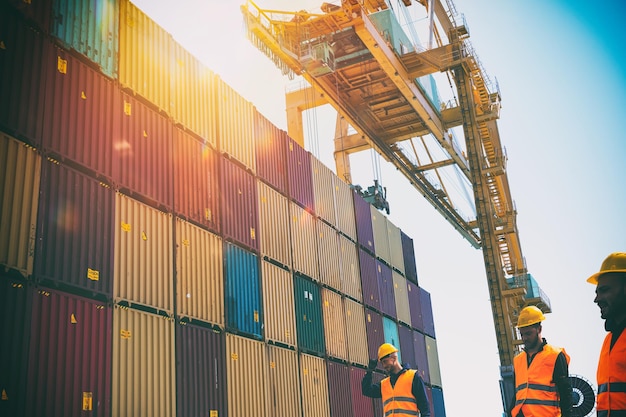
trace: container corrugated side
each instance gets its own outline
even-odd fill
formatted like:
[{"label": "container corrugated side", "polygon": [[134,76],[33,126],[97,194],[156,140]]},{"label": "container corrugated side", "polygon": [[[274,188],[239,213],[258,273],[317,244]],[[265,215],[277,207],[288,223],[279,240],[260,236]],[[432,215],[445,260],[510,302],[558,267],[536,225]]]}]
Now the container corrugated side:
[{"label": "container corrugated side", "polygon": [[411,314],[409,305],[408,294],[407,279],[395,271],[392,271],[392,277],[394,288],[395,302],[398,321],[406,324],[410,326],[411,324]]},{"label": "container corrugated side", "polygon": [[254,106],[230,86],[220,78],[216,78],[217,89],[218,131],[219,136],[218,143],[219,150],[230,157],[235,159],[252,172],[256,172],[256,166],[255,147],[254,140],[255,136],[254,131],[255,126],[254,117]]},{"label": "container corrugated side", "polygon": [[267,416],[268,405],[267,368],[267,359],[264,343],[231,334],[226,334],[226,354],[227,382],[228,416],[232,417]]},{"label": "container corrugated side", "polygon": [[402,253],[403,253],[404,267],[405,275],[408,280],[418,284],[418,279],[416,263],[414,246],[413,239],[401,231]]},{"label": "container corrugated side", "polygon": [[173,245],[172,216],[152,208],[121,193],[116,193],[115,226],[114,296],[116,302],[122,301],[151,307],[169,314],[173,314]]},{"label": "container corrugated side", "polygon": [[150,204],[156,207],[162,207],[169,211],[173,204],[172,121],[127,93],[122,93],[115,113],[120,120],[121,130],[119,140],[114,144],[115,154],[118,161],[115,164],[114,181],[118,188],[131,193],[134,198],[143,199]]},{"label": "container corrugated side", "polygon": [[256,170],[258,177],[276,189],[283,195],[287,195],[287,164],[286,157],[287,135],[284,131],[279,129],[259,112],[255,108],[255,116],[254,120],[255,132],[255,140]]},{"label": "container corrugated side", "polygon": [[262,256],[273,260],[286,267],[290,268],[292,264],[291,255],[291,245],[290,226],[289,203],[286,197],[282,195],[261,181],[257,179],[257,190],[258,200],[260,252]]},{"label": "container corrugated side", "polygon": [[267,354],[268,376],[267,380],[268,390],[268,416],[277,417],[302,416],[302,409],[300,389],[300,383],[298,367],[298,353],[295,351],[274,346],[267,344]]},{"label": "container corrugated side", "polygon": [[312,179],[315,205],[315,211],[317,216],[325,221],[333,227],[337,227],[337,218],[335,202],[334,187],[334,179],[335,175],[331,169],[326,166],[319,160],[315,157],[311,156]]},{"label": "container corrugated side", "polygon": [[399,323],[398,327],[399,345],[398,347],[402,353],[402,364],[408,364],[408,368],[416,369],[415,349],[413,345],[413,330],[409,327]]},{"label": "container corrugated side", "polygon": [[335,229],[321,221],[317,221],[317,227],[318,243],[317,243],[319,262],[319,269],[320,281],[324,284],[337,290],[341,290],[341,282],[340,257],[339,236]]},{"label": "container corrugated side", "polygon": [[254,176],[230,160],[220,157],[221,174],[220,178],[222,231],[225,239],[231,239],[258,252],[259,246],[259,239],[257,238],[258,222],[257,184]]},{"label": "container corrugated side", "polygon": [[353,417],[352,400],[351,395],[346,395],[346,389],[350,384],[350,370],[348,366],[344,364],[331,361],[327,361],[327,371],[329,398],[330,414],[332,416]]},{"label": "container corrugated side", "polygon": [[94,301],[39,287],[33,295],[29,357],[28,388],[25,416],[45,415],[79,417],[88,411],[94,415],[108,416],[111,409],[111,350],[112,308]]},{"label": "container corrugated side", "polygon": [[261,297],[261,287],[259,269],[259,263],[257,255],[231,243],[225,241],[224,248],[224,265],[226,325],[229,330],[246,334],[259,339],[263,337],[263,319]]},{"label": "container corrugated side", "polygon": [[356,226],[357,240],[360,245],[371,253],[375,253],[375,246],[374,233],[372,223],[371,207],[369,203],[364,200],[356,191],[352,192]]},{"label": "container corrugated side", "polygon": [[44,95],[40,93],[45,90],[45,78],[41,73],[45,60],[46,52],[44,37],[40,32],[30,28],[18,16],[7,11],[0,13],[0,40],[3,46],[0,50],[0,107],[0,126],[2,130],[23,141],[37,147],[41,145],[43,131]]},{"label": "container corrugated side", "polygon": [[174,211],[178,216],[195,223],[209,230],[219,233],[220,229],[219,168],[220,159],[219,155],[208,143],[200,141],[177,127],[173,127],[173,161],[174,183]]},{"label": "container corrugated side", "polygon": [[390,250],[389,246],[387,230],[387,220],[385,216],[372,205],[370,207],[371,222],[372,226],[375,250],[375,255],[387,264],[391,264]]},{"label": "container corrugated side", "polygon": [[30,147],[4,134],[0,134],[0,264],[18,271],[25,277],[30,276],[33,271],[35,240],[41,172],[41,156]]},{"label": "container corrugated side", "polygon": [[221,237],[194,225],[177,217],[175,226],[176,238],[176,316],[182,318],[188,318],[210,323],[223,327],[224,323],[223,272],[223,243]]},{"label": "container corrugated side", "polygon": [[114,173],[114,165],[117,161],[117,146],[115,142],[120,136],[120,118],[115,113],[115,108],[119,101],[119,91],[115,83],[67,51],[49,43],[47,56],[42,71],[46,80],[44,127],[43,147],[46,152],[67,163],[78,165],[92,175],[111,179]]},{"label": "container corrugated side", "polygon": [[319,280],[319,268],[318,251],[317,247],[318,241],[316,230],[316,220],[314,216],[293,202],[289,202],[290,209],[293,264],[293,269],[315,280]]},{"label": "container corrugated side", "polygon": [[48,33],[49,31],[52,6],[52,0],[7,0],[6,3],[10,4],[13,8],[19,12],[29,24],[39,29],[44,33]]},{"label": "container corrugated side", "polygon": [[263,260],[261,263],[261,272],[263,292],[263,299],[265,330],[265,340],[269,342],[282,344],[288,346],[297,346],[297,334],[296,330],[294,294],[293,281],[291,273],[269,262]]},{"label": "container corrugated side", "polygon": [[433,386],[437,386],[441,387],[442,385],[437,345],[436,340],[426,334],[425,338],[428,366],[430,377],[430,381]]},{"label": "container corrugated side", "polygon": [[433,387],[431,393],[432,393],[434,414],[433,417],[446,417],[444,398],[442,389],[439,387]]},{"label": "container corrugated side", "polygon": [[324,328],[326,352],[327,356],[331,358],[335,358],[346,361],[348,360],[347,331],[345,312],[342,297],[337,293],[326,288],[322,288],[321,293],[323,309]]},{"label": "container corrugated side", "polygon": [[21,279],[14,279],[0,274],[0,391],[5,397],[0,403],[0,416],[23,416],[27,391],[27,369],[29,357],[29,340],[33,290]]},{"label": "container corrugated side", "polygon": [[425,337],[422,333],[414,330],[413,333],[413,343],[415,355],[416,364],[418,372],[424,382],[430,383],[430,376],[429,367],[426,344]]},{"label": "container corrugated side", "polygon": [[365,375],[366,371],[363,369],[355,367],[350,367],[350,388],[352,404],[353,414],[356,417],[374,417],[373,402],[371,398],[367,397],[362,394],[361,383],[362,380]]},{"label": "container corrugated side", "polygon": [[392,270],[386,265],[379,260],[376,260],[377,279],[378,283],[380,302],[380,311],[385,314],[394,318],[397,317],[396,307],[395,303],[394,286],[392,276]]},{"label": "container corrugated side", "polygon": [[177,402],[178,406],[177,417],[189,417],[217,415],[218,416],[226,416],[227,398],[225,352],[225,334],[214,330],[183,323],[179,323],[175,326],[176,334],[176,370]]},{"label": "container corrugated side", "polygon": [[173,60],[172,49],[173,37],[129,0],[119,0],[120,4],[119,23],[119,82],[122,87],[130,90],[143,97],[155,107],[167,113],[171,112],[171,92],[172,64]]},{"label": "container corrugated side", "polygon": [[[399,338],[398,327],[397,323],[392,319],[388,317],[383,317],[383,327],[385,338],[385,342],[390,343],[395,346],[399,346],[399,342],[400,342]],[[400,350],[398,357],[401,364],[403,358],[402,358]]]},{"label": "container corrugated side", "polygon": [[368,363],[369,357],[365,316],[365,311],[363,305],[347,298],[344,301],[346,328],[347,326],[347,336],[348,358],[350,363],[365,365]]},{"label": "container corrugated side", "polygon": [[430,411],[430,415],[434,417],[436,417],[434,414],[434,406],[432,392],[432,387],[430,386],[426,386],[426,391],[429,404]]},{"label": "container corrugated side", "polygon": [[320,355],[325,354],[325,346],[324,327],[321,298],[320,289],[317,284],[304,277],[294,275],[294,298],[297,336],[298,346],[300,350]]},{"label": "container corrugated side", "polygon": [[73,0],[54,0],[53,4],[52,17],[50,32],[66,46],[77,51],[99,66],[103,73],[112,78],[117,78],[118,71],[119,29],[119,0],[112,0],[97,2],[77,2]]},{"label": "container corrugated side", "polygon": [[113,351],[112,374],[112,416],[153,417],[176,417],[176,387],[174,325],[173,319],[137,310],[116,306],[113,312]]},{"label": "container corrugated side", "polygon": [[433,311],[432,308],[431,296],[429,292],[420,287],[420,302],[423,322],[424,328],[424,334],[428,335],[432,337],[436,337],[435,332]]},{"label": "container corrugated side", "polygon": [[[385,342],[385,338],[383,324],[383,316],[376,312],[368,308],[364,308],[367,338],[368,354],[368,358],[377,358],[378,347]],[[379,363],[378,368],[382,369]]]},{"label": "container corrugated side", "polygon": [[286,153],[288,189],[290,198],[298,203],[302,207],[306,208],[311,213],[315,212],[312,174],[311,167],[311,154],[292,139],[288,137],[287,149]]},{"label": "container corrugated side", "polygon": [[421,307],[421,296],[420,298],[421,291],[419,287],[414,283],[410,281],[407,281],[407,295],[408,299],[411,318],[411,326],[415,329],[419,330],[422,332],[424,331],[424,327],[422,314]]},{"label": "container corrugated side", "polygon": [[329,394],[326,367],[324,359],[301,353],[300,356],[300,374],[302,385],[302,391],[303,417],[326,417],[330,416]]},{"label": "container corrugated side", "polygon": [[354,208],[354,204],[353,191],[348,184],[335,175],[333,181],[337,219],[337,227],[343,234],[347,236],[353,241],[357,242],[357,230],[355,213]]},{"label": "container corrugated side", "polygon": [[378,310],[380,309],[380,298],[378,286],[378,281],[377,264],[375,258],[363,249],[359,247],[359,261],[361,281],[362,285],[363,301],[364,304]]},{"label": "container corrugated side", "polygon": [[46,159],[42,164],[42,175],[39,202],[39,212],[35,253],[34,274],[38,280],[52,281],[69,291],[87,292],[89,296],[98,294],[108,298],[112,298],[113,280],[113,268],[115,196],[113,190],[97,181],[67,167]]},{"label": "container corrugated side", "polygon": [[362,301],[362,289],[357,245],[347,238],[342,235],[339,236],[340,259],[341,281],[341,291],[348,296],[358,301]]},{"label": "container corrugated side", "polygon": [[394,269],[398,271],[404,275],[405,271],[404,264],[404,260],[402,248],[401,232],[400,228],[395,225],[386,217],[387,224],[388,242],[390,254],[390,264]]},{"label": "container corrugated side", "polygon": [[216,85],[217,75],[177,42],[172,40],[172,49],[171,112],[174,122],[195,134],[214,147],[217,147],[217,120]]}]

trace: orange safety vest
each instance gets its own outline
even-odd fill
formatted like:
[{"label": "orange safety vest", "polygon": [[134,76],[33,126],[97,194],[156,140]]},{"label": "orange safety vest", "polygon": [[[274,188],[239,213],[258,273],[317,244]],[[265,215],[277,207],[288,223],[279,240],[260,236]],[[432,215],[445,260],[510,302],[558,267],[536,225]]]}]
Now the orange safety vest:
[{"label": "orange safety vest", "polygon": [[603,344],[600,355],[597,372],[598,393],[597,400],[597,417],[626,416],[626,331],[624,329],[611,350],[610,346],[612,334],[608,333]]},{"label": "orange safety vest", "polygon": [[391,386],[390,377],[384,378],[381,382],[381,389],[383,405],[384,415],[396,415],[417,416],[419,411],[416,400],[412,392],[413,381],[415,376],[416,370],[410,369],[402,373],[398,378],[394,386]]},{"label": "orange safety vest", "polygon": [[564,352],[568,366],[570,358],[563,349],[546,344],[541,351],[537,353],[529,366],[525,350],[517,355],[514,359],[516,401],[511,416],[516,417],[521,410],[525,417],[561,417],[560,402],[560,397],[553,379],[552,381],[556,360],[560,352]]}]

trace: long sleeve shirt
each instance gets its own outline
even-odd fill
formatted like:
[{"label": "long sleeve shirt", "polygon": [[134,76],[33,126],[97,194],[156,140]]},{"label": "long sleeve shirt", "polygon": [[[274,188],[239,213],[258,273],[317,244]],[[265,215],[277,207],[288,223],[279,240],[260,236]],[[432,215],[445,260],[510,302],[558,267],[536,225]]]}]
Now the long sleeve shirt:
[{"label": "long sleeve shirt", "polygon": [[[424,384],[420,376],[416,372],[412,385],[412,389],[411,391],[416,400],[421,416],[422,417],[430,417],[430,408]],[[382,393],[380,383],[372,383],[372,372],[367,372],[364,376],[361,383],[362,387],[362,394],[371,398],[382,398]],[[399,373],[390,375],[390,381],[392,386],[394,386],[400,375],[406,371],[406,367],[402,369]]]},{"label": "long sleeve shirt", "polygon": [[[563,351],[557,357],[553,373],[553,380],[559,394],[559,404],[562,417],[572,417],[573,392],[569,375],[568,364]],[[508,417],[511,417],[511,413],[516,401],[515,395],[509,405],[507,412]],[[536,354],[530,355],[527,354],[529,367]],[[548,343],[544,337],[541,349],[543,351],[543,346]],[[513,381],[515,381],[515,375],[513,375]]]}]

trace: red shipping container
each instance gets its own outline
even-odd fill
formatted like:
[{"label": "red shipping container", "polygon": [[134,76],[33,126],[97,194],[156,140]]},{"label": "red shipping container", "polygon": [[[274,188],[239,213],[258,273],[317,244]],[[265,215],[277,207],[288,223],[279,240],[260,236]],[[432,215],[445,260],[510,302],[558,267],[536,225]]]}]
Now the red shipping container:
[{"label": "red shipping container", "polygon": [[366,372],[364,369],[354,367],[350,367],[350,382],[352,410],[355,417],[374,417],[374,412],[372,399],[363,395],[362,393],[361,382]]},{"label": "red shipping container", "polygon": [[39,288],[33,296],[33,301],[29,356],[28,384],[26,410],[26,416],[71,417],[78,417],[86,415],[108,416],[111,409],[111,380],[112,308],[90,300],[55,291]]},{"label": "red shipping container", "polygon": [[270,185],[284,195],[288,194],[287,193],[286,181],[287,175],[286,149],[288,137],[285,131],[279,129],[267,119],[262,114],[255,110],[255,137],[256,171],[258,176],[265,182]]},{"label": "red shipping container", "polygon": [[350,385],[350,370],[348,366],[344,364],[331,361],[327,361],[328,388],[330,400],[330,415],[340,417],[353,417],[353,410],[351,396],[346,396],[346,387]]}]

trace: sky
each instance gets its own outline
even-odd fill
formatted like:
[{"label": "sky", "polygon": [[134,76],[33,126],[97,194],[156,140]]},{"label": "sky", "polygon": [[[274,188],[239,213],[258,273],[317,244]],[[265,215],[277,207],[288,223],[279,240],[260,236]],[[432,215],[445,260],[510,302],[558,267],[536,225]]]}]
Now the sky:
[{"label": "sky", "polygon": [[[605,333],[599,311],[593,302],[595,287],[585,282],[610,252],[626,251],[626,138],[622,124],[626,116],[626,58],[622,30],[626,7],[620,0],[608,0],[600,6],[593,2],[556,0],[454,0],[457,12],[463,15],[470,31],[470,40],[489,77],[497,81],[503,102],[498,123],[501,141],[508,155],[507,174],[516,209],[519,238],[528,269],[551,300],[552,312],[543,323],[543,335],[552,344],[564,347],[571,357],[570,373],[586,378],[595,386],[596,363]],[[376,175],[387,188],[391,222],[413,238],[420,286],[431,293],[447,417],[467,415],[467,407],[479,408],[481,415],[501,415],[502,408],[499,384],[499,360],[483,258],[408,182],[380,158],[380,169],[373,169],[370,151],[351,156],[353,182],[369,186]],[[239,0],[134,0],[136,4],[179,42],[280,128],[287,130],[284,93],[293,83],[246,39]],[[327,106],[307,113],[305,124],[311,126],[306,148],[333,170],[334,111]],[[262,9],[318,11],[322,1],[300,0],[256,0]]]}]

